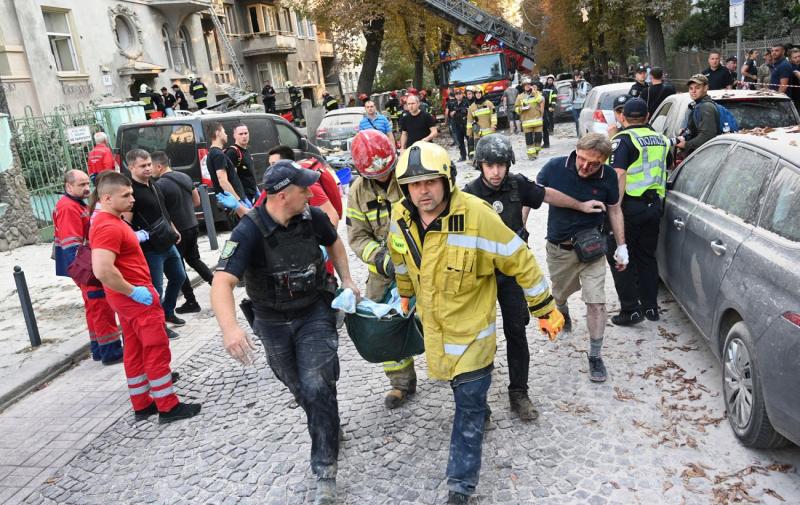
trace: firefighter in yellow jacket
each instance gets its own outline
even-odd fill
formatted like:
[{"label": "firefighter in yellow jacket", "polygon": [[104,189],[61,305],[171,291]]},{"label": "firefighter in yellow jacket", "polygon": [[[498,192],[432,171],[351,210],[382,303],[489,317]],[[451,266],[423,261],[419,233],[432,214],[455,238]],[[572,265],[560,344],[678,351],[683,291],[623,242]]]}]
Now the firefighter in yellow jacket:
[{"label": "firefighter in yellow jacket", "polygon": [[416,296],[416,310],[422,322],[429,377],[450,382],[456,405],[447,472],[450,504],[465,504],[476,488],[481,462],[481,448],[485,421],[490,414],[487,399],[496,348],[496,270],[514,278],[523,290],[530,312],[539,319],[540,328],[554,339],[563,326],[564,318],[557,310],[547,282],[525,242],[503,223],[496,211],[485,201],[461,191],[454,184],[455,169],[443,147],[420,140],[401,154],[397,164],[396,177],[405,198],[393,205],[389,237],[389,242],[398,290],[406,307],[409,296]]},{"label": "firefighter in yellow jacket", "polygon": [[481,87],[477,86],[474,89],[474,101],[468,109],[467,118],[467,137],[474,140],[470,145],[470,150],[469,155],[471,159],[474,155],[474,146],[477,139],[495,132],[497,124],[497,116],[494,105],[489,99],[484,97],[483,91]]},{"label": "firefighter in yellow jacket", "polygon": [[515,104],[515,110],[520,116],[526,143],[528,159],[536,159],[541,149],[543,137],[543,122],[545,106],[545,101],[543,96],[538,89],[533,87],[530,78],[523,79],[524,92],[517,97]]},{"label": "firefighter in yellow jacket", "polygon": [[[386,243],[390,222],[391,206],[403,197],[394,174],[396,151],[389,139],[378,130],[370,129],[358,132],[352,143],[351,152],[354,164],[361,176],[356,179],[349,190],[346,220],[349,244],[354,253],[368,266],[369,274],[366,287],[366,297],[374,301],[380,301],[386,289],[393,281],[395,272]],[[383,363],[384,371],[389,379],[391,387],[385,398],[385,406],[390,409],[399,408],[416,389],[416,378],[413,357],[409,357],[397,362],[393,361]]]}]

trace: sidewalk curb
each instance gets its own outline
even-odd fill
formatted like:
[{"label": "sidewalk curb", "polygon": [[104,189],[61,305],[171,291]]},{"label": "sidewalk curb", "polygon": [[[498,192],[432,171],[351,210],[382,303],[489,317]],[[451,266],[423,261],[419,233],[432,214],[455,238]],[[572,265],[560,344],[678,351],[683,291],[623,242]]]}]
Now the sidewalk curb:
[{"label": "sidewalk curb", "polygon": [[[77,348],[66,350],[62,356],[54,359],[42,368],[32,373],[19,384],[6,391],[0,391],[0,412],[4,411],[27,395],[60,375],[89,356],[89,341],[82,341]],[[193,288],[204,282],[200,275],[195,275],[190,282]],[[213,267],[209,266],[213,273],[216,267],[216,263]],[[21,370],[19,375],[26,375]],[[70,336],[75,337],[77,333]]]}]

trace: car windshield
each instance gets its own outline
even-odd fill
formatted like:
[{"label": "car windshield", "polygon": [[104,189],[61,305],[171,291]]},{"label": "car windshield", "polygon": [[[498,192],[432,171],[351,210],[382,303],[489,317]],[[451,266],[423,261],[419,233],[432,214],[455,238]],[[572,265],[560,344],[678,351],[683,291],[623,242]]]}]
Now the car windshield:
[{"label": "car windshield", "polygon": [[324,117],[317,130],[319,138],[323,132],[326,139],[334,140],[346,139],[356,135],[358,126],[361,120],[364,116],[360,114],[336,114],[338,115]]},{"label": "car windshield", "polygon": [[464,58],[451,61],[445,63],[445,67],[448,77],[448,81],[450,85],[464,85],[476,82],[493,81],[505,79],[504,67],[501,53],[494,53],[479,56]]},{"label": "car windshield", "polygon": [[153,124],[124,130],[122,135],[121,152],[125,153],[132,149],[143,149],[149,152],[164,151],[169,156],[172,167],[179,168],[192,166],[197,158],[197,148],[195,142],[194,130],[190,124]]}]

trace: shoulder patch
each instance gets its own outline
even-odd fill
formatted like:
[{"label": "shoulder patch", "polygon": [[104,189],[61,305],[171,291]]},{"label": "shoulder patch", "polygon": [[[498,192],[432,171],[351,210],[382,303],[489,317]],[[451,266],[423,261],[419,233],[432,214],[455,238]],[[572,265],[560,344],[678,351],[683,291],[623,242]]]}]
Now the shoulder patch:
[{"label": "shoulder patch", "polygon": [[228,240],[224,245],[220,255],[220,259],[224,260],[230,258],[238,247],[239,243],[234,241]]},{"label": "shoulder patch", "polygon": [[616,151],[619,145],[620,145],[621,139],[614,139],[612,142],[612,151]]},{"label": "shoulder patch", "polygon": [[401,254],[405,254],[408,252],[408,248],[404,238],[396,234],[392,233],[390,235],[390,245],[397,253]]}]

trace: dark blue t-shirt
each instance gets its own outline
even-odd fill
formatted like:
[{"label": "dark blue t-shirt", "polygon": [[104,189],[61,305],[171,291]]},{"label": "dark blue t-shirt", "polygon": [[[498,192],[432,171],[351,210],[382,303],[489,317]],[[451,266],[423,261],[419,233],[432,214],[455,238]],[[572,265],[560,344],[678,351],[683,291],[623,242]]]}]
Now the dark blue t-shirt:
[{"label": "dark blue t-shirt", "polygon": [[791,81],[793,75],[792,66],[786,58],[784,57],[781,61],[770,66],[771,70],[771,75],[770,80],[772,89],[776,91],[779,87],[781,79],[786,78]]},{"label": "dark blue t-shirt", "polygon": [[[583,178],[579,176],[576,166],[576,152],[566,157],[557,157],[548,161],[537,176],[537,183],[545,187],[551,187],[579,201],[597,200],[609,205],[618,205],[619,197],[618,179],[615,171],[606,164],[591,177]],[[588,214],[575,210],[551,205],[548,212],[547,240],[559,243],[569,241],[578,231],[602,225],[604,221],[604,213]]]},{"label": "dark blue t-shirt", "polygon": [[[242,280],[248,265],[257,268],[265,264],[264,240],[261,232],[255,223],[249,218],[242,218],[234,229],[222,250],[216,270],[229,273]],[[333,245],[338,237],[337,233],[326,213],[317,207],[306,207],[310,213],[313,230],[319,244],[327,247]],[[265,209],[265,204],[257,208],[269,233],[277,231],[290,229],[298,225],[303,215],[294,216],[289,222],[286,228],[274,222]]]}]

